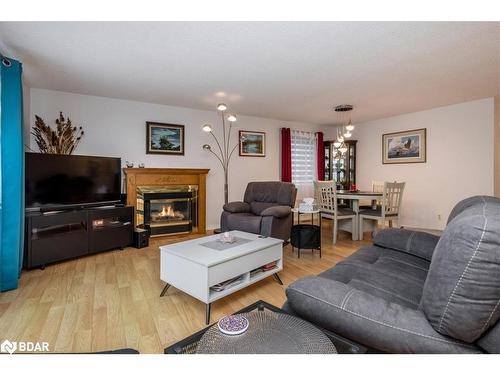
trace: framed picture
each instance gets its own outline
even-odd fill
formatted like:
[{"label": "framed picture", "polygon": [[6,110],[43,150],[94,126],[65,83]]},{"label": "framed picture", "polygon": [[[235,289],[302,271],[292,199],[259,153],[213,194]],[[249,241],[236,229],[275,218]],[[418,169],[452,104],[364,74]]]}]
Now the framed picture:
[{"label": "framed picture", "polygon": [[184,155],[184,125],[167,124],[163,123],[150,122],[146,122],[146,154],[153,154],[178,155]]},{"label": "framed picture", "polygon": [[384,134],[382,136],[383,153],[382,158],[382,164],[389,164],[412,163],[421,163],[426,162],[426,128],[418,129],[400,132]]},{"label": "framed picture", "polygon": [[245,131],[241,130],[239,133],[239,156],[265,157],[265,132]]}]

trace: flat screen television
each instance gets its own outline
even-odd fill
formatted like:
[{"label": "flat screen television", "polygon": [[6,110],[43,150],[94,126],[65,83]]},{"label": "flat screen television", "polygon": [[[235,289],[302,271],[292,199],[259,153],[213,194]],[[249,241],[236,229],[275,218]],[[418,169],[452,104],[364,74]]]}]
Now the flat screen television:
[{"label": "flat screen television", "polygon": [[26,153],[25,162],[25,204],[27,209],[32,210],[40,209],[45,211],[50,210],[111,204],[119,202],[121,191],[121,158],[72,155],[65,155],[30,153]]}]

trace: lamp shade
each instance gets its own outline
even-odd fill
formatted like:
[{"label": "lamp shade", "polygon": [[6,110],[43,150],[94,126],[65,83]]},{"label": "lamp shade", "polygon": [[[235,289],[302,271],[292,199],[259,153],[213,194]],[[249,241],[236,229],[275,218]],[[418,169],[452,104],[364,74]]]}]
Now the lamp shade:
[{"label": "lamp shade", "polygon": [[231,122],[236,122],[237,120],[237,119],[236,115],[232,114],[231,114],[227,116],[227,120]]},{"label": "lamp shade", "polygon": [[226,104],[222,103],[221,103],[217,105],[217,110],[220,111],[225,111],[227,108]]},{"label": "lamp shade", "polygon": [[211,150],[211,146],[207,144],[205,144],[201,147],[203,147],[203,149],[208,151]]},{"label": "lamp shade", "polygon": [[207,132],[211,132],[212,130],[211,126],[209,124],[205,124],[202,128],[203,131]]}]

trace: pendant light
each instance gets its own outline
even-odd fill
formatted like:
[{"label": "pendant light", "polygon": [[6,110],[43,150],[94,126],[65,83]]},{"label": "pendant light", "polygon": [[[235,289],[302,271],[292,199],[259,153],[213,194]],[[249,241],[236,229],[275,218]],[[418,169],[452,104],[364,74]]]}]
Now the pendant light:
[{"label": "pendant light", "polygon": [[341,144],[344,140],[344,138],[351,138],[354,127],[351,120],[351,113],[353,109],[353,106],[349,104],[340,105],[333,107],[338,116],[338,123],[341,127],[341,140],[338,136],[337,139]]}]

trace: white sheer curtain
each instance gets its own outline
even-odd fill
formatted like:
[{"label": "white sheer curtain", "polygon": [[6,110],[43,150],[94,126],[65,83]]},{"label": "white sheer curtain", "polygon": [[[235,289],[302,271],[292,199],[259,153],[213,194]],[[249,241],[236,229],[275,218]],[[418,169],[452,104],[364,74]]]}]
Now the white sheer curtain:
[{"label": "white sheer curtain", "polygon": [[297,202],[301,201],[303,197],[314,197],[314,188],[313,181],[317,180],[317,138],[315,133],[297,130],[291,130],[291,148],[292,170],[292,181],[296,186],[298,190],[297,197]]}]

